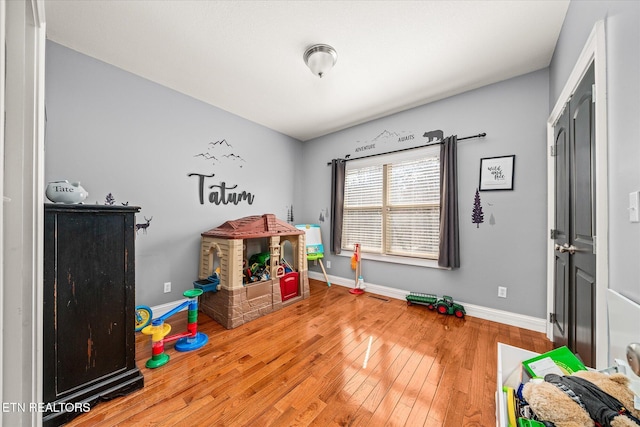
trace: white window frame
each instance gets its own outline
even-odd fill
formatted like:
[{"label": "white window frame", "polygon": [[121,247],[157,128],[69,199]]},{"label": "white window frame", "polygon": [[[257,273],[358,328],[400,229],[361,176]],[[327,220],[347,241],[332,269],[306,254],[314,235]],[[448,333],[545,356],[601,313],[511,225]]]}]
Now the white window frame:
[{"label": "white window frame", "polygon": [[[363,168],[368,166],[393,164],[433,156],[439,157],[439,152],[440,148],[439,143],[431,146],[417,148],[395,153],[387,154],[349,161],[346,166],[347,171],[350,170]],[[383,253],[375,253],[362,251],[361,254],[362,259],[374,260],[378,261],[417,266],[439,268],[437,264],[438,259],[412,256],[407,256]],[[386,184],[383,186],[383,203],[382,207],[383,223],[386,219],[387,205]],[[351,257],[353,254],[353,248],[347,248],[343,247],[340,255]],[[383,251],[385,246],[384,239],[384,228],[382,229],[383,241],[382,245]],[[436,203],[431,205],[439,208],[440,200]],[[386,175],[386,168],[382,174]],[[386,183],[386,177],[384,177],[384,182]]]}]

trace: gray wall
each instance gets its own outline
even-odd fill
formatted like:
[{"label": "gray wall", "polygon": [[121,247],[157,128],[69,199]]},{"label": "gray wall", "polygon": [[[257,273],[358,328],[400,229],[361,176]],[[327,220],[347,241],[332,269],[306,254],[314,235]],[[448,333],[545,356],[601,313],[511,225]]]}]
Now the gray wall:
[{"label": "gray wall", "polygon": [[[199,233],[230,219],[269,212],[286,219],[288,206],[294,206],[295,223],[321,223],[324,242],[328,245],[329,169],[326,164],[331,158],[385,151],[423,143],[422,132],[435,129],[462,136],[488,132],[487,138],[459,143],[462,267],[456,271],[365,261],[362,269],[367,282],[404,290],[450,294],[461,301],[546,318],[545,247],[548,232],[546,224],[546,120],[575,63],[596,20],[606,21],[608,84],[610,204],[610,286],[639,302],[640,298],[640,224],[628,223],[628,192],[640,190],[640,110],[640,25],[640,2],[572,1],[550,68],[449,98],[303,143],[48,41],[47,48],[47,89],[46,180],[80,180],[91,195],[87,202],[102,204],[107,193],[113,193],[118,203],[127,201],[142,208],[137,221],[154,216],[147,234],[137,235],[137,302],[153,305],[178,299],[196,277]],[[480,158],[516,154],[515,191],[481,193],[486,222],[478,227],[470,222]],[[223,205],[199,204],[196,178],[186,176],[191,173],[216,174],[211,184],[223,181],[255,196],[254,204]],[[233,153],[241,155],[245,162],[226,160],[211,165],[195,155],[208,149],[207,143],[224,139],[233,145]],[[352,278],[349,258],[326,255],[332,266],[329,275]],[[395,138],[372,140],[386,130],[403,136],[414,135],[414,139],[400,142]],[[508,286],[508,299],[497,299],[497,286]],[[162,283],[171,280],[174,290],[171,294],[162,294]],[[360,152],[356,148],[373,144],[377,147]],[[496,224],[488,223],[492,213]]]},{"label": "gray wall", "polygon": [[[364,282],[405,290],[450,295],[461,301],[542,318],[546,317],[546,278],[545,245],[548,234],[546,223],[546,120],[548,116],[548,70],[545,69],[390,116],[304,143],[302,168],[306,176],[300,211],[302,219],[316,224],[330,206],[330,168],[327,164],[332,158],[385,152],[410,146],[406,141],[399,142],[402,136],[415,135],[407,141],[417,146],[426,142],[422,136],[425,131],[442,129],[445,135],[456,134],[460,137],[486,132],[487,138],[461,141],[458,149],[459,179],[461,269],[452,271],[363,260]],[[516,154],[514,191],[480,192],[485,222],[478,228],[471,221],[474,196],[478,183],[480,158]],[[328,274],[346,278],[353,278],[349,258],[327,254],[332,267]],[[323,242],[329,247],[329,218],[321,223]],[[507,286],[508,299],[497,298],[497,286]],[[373,140],[385,131],[397,133],[397,137]],[[374,148],[359,152],[356,148],[373,144]],[[495,225],[488,223],[493,213]]]},{"label": "gray wall", "polygon": [[[45,170],[47,182],[61,179],[80,180],[90,194],[87,203],[103,204],[108,192],[119,202],[143,207],[136,222],[154,216],[147,234],[139,233],[136,240],[137,303],[155,305],[178,299],[197,277],[199,234],[230,219],[270,212],[285,220],[288,207],[293,204],[295,223],[317,223],[330,205],[328,160],[352,153],[386,130],[415,138],[399,143],[396,138],[378,140],[374,152],[423,144],[422,132],[435,129],[461,136],[487,132],[487,138],[462,142],[459,150],[462,269],[452,271],[367,261],[363,267],[366,282],[405,290],[449,294],[461,301],[544,318],[545,306],[545,274],[544,247],[546,235],[545,156],[545,123],[548,112],[548,71],[543,70],[303,143],[54,43],[47,42],[46,99],[47,116]],[[470,220],[481,157],[516,154],[515,191],[481,193],[486,222],[478,228]],[[219,205],[199,202],[198,177],[188,177],[188,173],[217,174],[207,185],[225,182],[255,196],[253,204]],[[224,140],[234,146],[226,152],[215,152],[221,160],[213,164],[195,155],[207,151],[210,142]],[[349,258],[328,256],[333,265],[328,274],[348,278],[352,277]],[[508,286],[508,299],[497,299],[497,286]],[[167,295],[161,292],[165,281],[172,281],[173,292]],[[328,216],[322,224],[324,240],[328,243]],[[243,160],[220,157],[219,153],[241,155]],[[495,225],[488,223],[493,213]]]},{"label": "gray wall", "polygon": [[550,110],[556,102],[595,23],[602,19],[605,23],[607,62],[609,170],[609,241],[610,287],[640,303],[640,223],[630,223],[627,209],[629,193],[640,189],[640,1],[573,1],[570,5],[550,67]]},{"label": "gray wall", "polygon": [[[112,193],[117,202],[143,207],[136,218],[138,223],[144,223],[144,217],[153,217],[146,234],[139,232],[136,239],[136,303],[154,305],[181,299],[183,290],[189,289],[197,278],[200,234],[229,220],[251,215],[274,213],[280,218],[287,219],[287,210],[300,190],[298,166],[302,150],[301,143],[296,140],[49,41],[46,53],[46,105],[45,182],[64,179],[81,182],[90,195],[85,203],[104,204],[106,195]],[[208,190],[203,204],[199,204],[198,177],[188,177],[188,173],[215,174],[214,178],[207,178],[205,185],[237,186],[232,192],[249,192],[255,197],[251,205],[245,200],[237,204],[218,205],[208,202]],[[219,158],[216,162],[195,156],[208,150]],[[163,282],[172,282],[172,293],[163,294]],[[208,144],[225,139],[232,147]],[[233,154],[243,158],[226,157]]]}]

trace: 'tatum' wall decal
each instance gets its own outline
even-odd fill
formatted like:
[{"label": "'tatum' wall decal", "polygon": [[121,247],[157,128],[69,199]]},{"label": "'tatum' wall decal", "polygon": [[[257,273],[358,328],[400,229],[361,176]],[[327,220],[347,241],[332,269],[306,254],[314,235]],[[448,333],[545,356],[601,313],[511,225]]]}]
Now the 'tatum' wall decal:
[{"label": "'tatum' wall decal", "polygon": [[[242,202],[246,202],[250,205],[253,204],[255,197],[251,192],[243,191],[235,191],[239,185],[229,184],[225,181],[218,181],[213,178],[217,175],[214,173],[203,173],[193,172],[186,175],[189,177],[197,177],[197,183],[199,202],[201,205],[205,205],[205,200],[214,205],[237,205]],[[193,156],[199,158],[211,166],[220,166],[235,165],[242,169],[246,160],[234,150],[232,145],[224,139],[207,143],[207,149]]]}]

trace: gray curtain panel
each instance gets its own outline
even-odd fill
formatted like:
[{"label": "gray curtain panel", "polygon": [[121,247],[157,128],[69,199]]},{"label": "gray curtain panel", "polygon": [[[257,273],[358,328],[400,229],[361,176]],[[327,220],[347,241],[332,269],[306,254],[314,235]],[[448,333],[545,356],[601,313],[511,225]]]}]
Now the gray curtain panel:
[{"label": "gray curtain panel", "polygon": [[440,237],[438,263],[439,266],[453,269],[460,268],[459,240],[458,201],[457,168],[457,136],[453,135],[444,139],[440,151],[440,160],[441,164],[440,169],[440,195],[441,199],[440,210]]},{"label": "gray curtain panel", "polygon": [[341,159],[333,159],[331,165],[331,222],[330,249],[332,253],[337,254],[341,252],[342,231],[343,217],[344,191],[345,187],[345,168],[346,162]]}]

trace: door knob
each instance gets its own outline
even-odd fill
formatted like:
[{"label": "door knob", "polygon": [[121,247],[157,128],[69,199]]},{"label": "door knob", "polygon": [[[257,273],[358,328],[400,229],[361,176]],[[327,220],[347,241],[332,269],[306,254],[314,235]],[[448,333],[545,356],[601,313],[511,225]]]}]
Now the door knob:
[{"label": "door knob", "polygon": [[568,252],[572,255],[576,253],[577,252],[581,252],[582,250],[577,248],[576,246],[572,245],[567,248]]},{"label": "door knob", "polygon": [[572,255],[574,254],[581,251],[581,249],[578,249],[576,246],[572,245],[568,245],[568,242],[563,245],[555,244],[555,250],[559,251],[561,253],[570,252],[568,253]]}]

